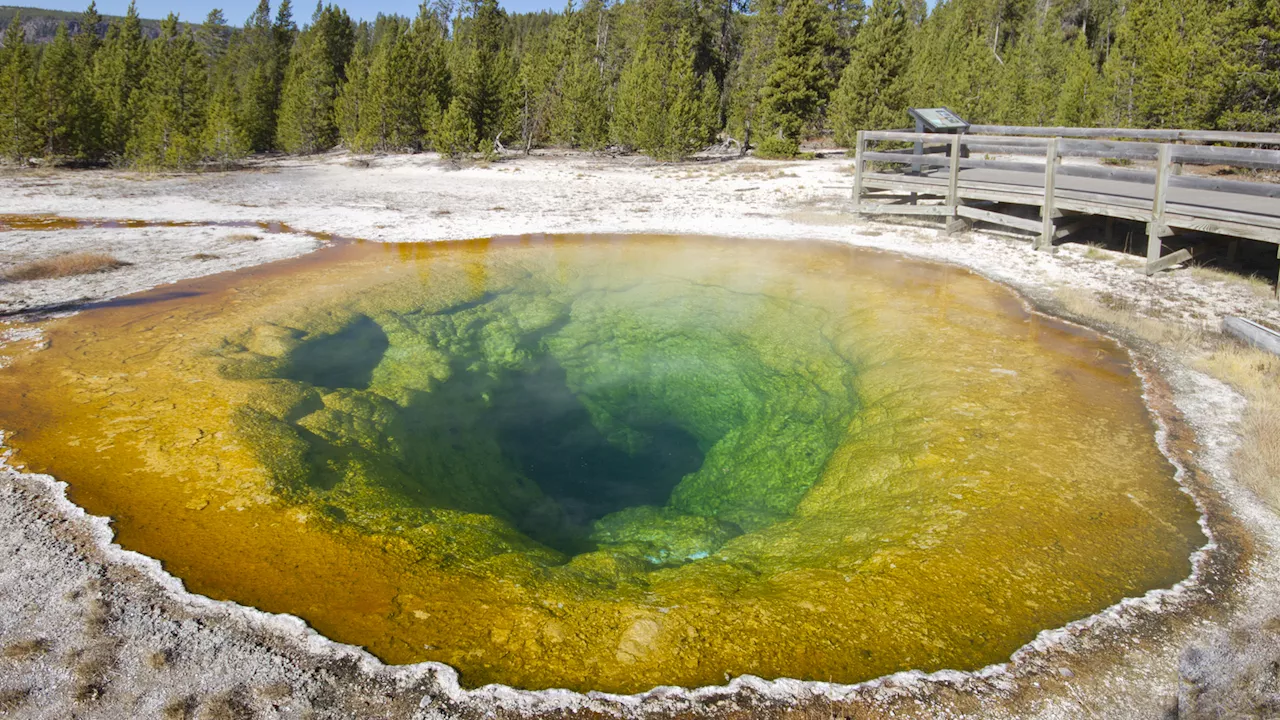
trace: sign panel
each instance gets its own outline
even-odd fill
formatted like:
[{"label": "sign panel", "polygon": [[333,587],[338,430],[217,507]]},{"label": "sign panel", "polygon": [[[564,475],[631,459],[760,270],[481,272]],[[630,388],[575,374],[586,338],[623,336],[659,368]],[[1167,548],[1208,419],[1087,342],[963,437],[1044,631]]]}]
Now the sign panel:
[{"label": "sign panel", "polygon": [[953,132],[959,130],[968,130],[969,124],[955,114],[947,108],[912,108],[908,111],[914,118],[923,122],[928,131],[943,132]]}]

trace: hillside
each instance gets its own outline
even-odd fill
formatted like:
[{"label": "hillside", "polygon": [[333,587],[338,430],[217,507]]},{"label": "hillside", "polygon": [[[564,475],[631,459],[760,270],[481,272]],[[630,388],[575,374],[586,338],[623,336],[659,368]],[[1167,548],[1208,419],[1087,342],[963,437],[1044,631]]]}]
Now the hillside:
[{"label": "hillside", "polygon": [[[44,44],[52,40],[60,23],[66,22],[72,34],[81,32],[80,23],[81,13],[75,12],[16,6],[0,6],[0,30],[7,28],[15,16],[20,13],[22,25],[27,43]],[[160,20],[152,19],[141,19],[143,34],[149,38],[159,37]],[[99,36],[105,35],[108,21],[120,19],[119,16],[103,15],[103,22],[97,29]]]}]

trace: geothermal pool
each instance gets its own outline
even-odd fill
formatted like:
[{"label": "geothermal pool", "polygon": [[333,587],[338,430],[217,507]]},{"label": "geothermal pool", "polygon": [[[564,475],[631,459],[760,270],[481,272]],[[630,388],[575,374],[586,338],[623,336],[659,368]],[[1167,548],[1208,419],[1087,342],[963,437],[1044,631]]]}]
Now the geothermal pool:
[{"label": "geothermal pool", "polygon": [[329,638],[362,646],[391,664],[436,660],[458,668],[462,684],[636,692],[660,685],[707,686],[744,674],[853,683],[901,670],[973,669],[1004,660],[1038,633],[1187,577],[1192,553],[1204,543],[1195,506],[1174,480],[1125,350],[1093,332],[1030,312],[1010,290],[961,269],[833,244],[677,237],[535,237],[417,245],[346,244],[300,259],[175,285],[101,305],[48,325],[49,348],[19,357],[0,374],[0,422],[19,463],[69,482],[71,500],[113,520],[119,544],[159,559],[194,592],[301,617]]}]

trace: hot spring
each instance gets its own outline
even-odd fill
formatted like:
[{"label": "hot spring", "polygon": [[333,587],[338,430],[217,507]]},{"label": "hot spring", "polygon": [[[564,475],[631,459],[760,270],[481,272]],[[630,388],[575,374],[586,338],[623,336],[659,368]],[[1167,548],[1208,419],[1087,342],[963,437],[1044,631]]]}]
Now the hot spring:
[{"label": "hot spring", "polygon": [[362,646],[390,664],[438,660],[458,669],[463,684],[635,692],[661,685],[706,686],[743,674],[853,683],[902,670],[974,669],[1003,660],[1036,635],[1188,576],[1191,554],[1205,542],[1193,502],[1174,480],[1125,349],[1094,333],[1029,311],[1010,290],[963,270],[832,244],[640,236],[524,238],[420,245],[347,244],[298,260],[161,288],[50,323],[47,349],[19,357],[0,376],[0,421],[21,464],[69,482],[71,499],[93,513],[112,517],[120,545],[157,558],[193,592],[300,617],[329,638]]}]

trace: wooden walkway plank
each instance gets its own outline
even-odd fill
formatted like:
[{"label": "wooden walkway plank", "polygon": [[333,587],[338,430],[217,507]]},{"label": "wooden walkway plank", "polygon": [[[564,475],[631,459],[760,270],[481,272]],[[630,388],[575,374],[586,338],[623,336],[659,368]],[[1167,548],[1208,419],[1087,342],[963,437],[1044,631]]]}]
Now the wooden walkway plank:
[{"label": "wooden walkway plank", "polygon": [[[1149,273],[1189,259],[1194,251],[1181,251],[1163,257],[1163,239],[1178,232],[1208,233],[1280,244],[1280,184],[1181,174],[1184,164],[1218,164],[1248,168],[1280,168],[1280,151],[1260,147],[1271,143],[1261,134],[1208,134],[1189,131],[1118,131],[1110,129],[1063,132],[1061,137],[1031,136],[1026,128],[973,127],[973,135],[926,134],[907,131],[865,131],[858,133],[855,167],[854,211],[869,214],[935,215],[948,218],[946,232],[957,230],[974,221],[995,223],[1034,233],[1033,248],[1051,251],[1054,242],[1089,225],[1092,217],[1127,220],[1147,224]],[[1155,160],[1155,170],[1063,161],[1068,157]],[[1035,207],[1041,212],[1038,221],[971,205],[984,202]],[[890,205],[866,202],[880,191],[915,199],[935,198],[937,204]],[[908,142],[924,150],[868,150],[869,143]],[[1182,141],[1235,142],[1255,147],[1217,147],[1169,144]],[[866,162],[883,162],[892,167],[915,166],[916,171],[871,170]],[[1063,228],[1057,225],[1064,212],[1082,213]],[[975,151],[990,153],[982,158],[968,156]],[[1163,139],[1163,145],[1138,140]]]}]

